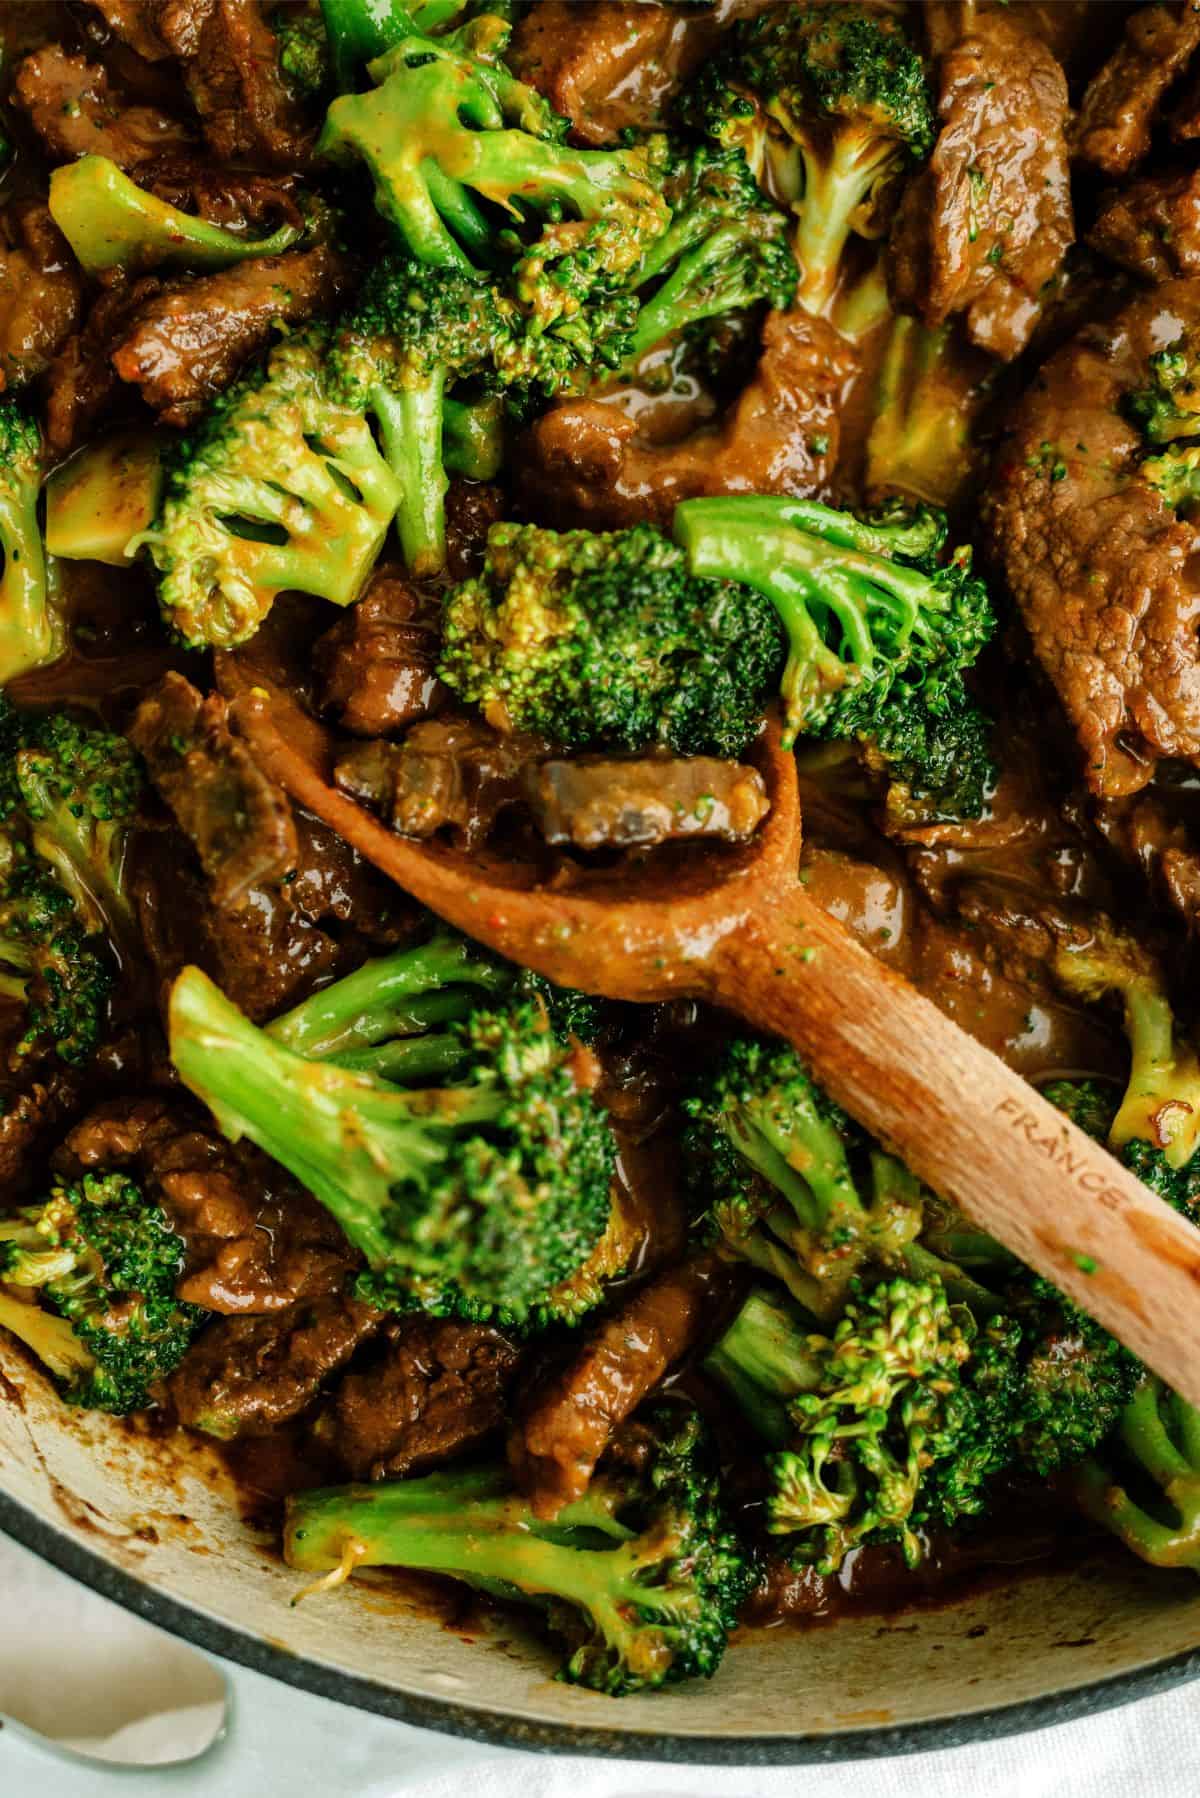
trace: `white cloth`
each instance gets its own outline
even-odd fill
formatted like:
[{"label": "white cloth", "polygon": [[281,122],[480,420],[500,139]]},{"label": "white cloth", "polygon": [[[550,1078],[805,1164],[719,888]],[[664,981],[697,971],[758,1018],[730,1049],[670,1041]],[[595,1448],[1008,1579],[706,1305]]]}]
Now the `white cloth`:
[{"label": "white cloth", "polygon": [[[1056,1729],[945,1753],[839,1766],[736,1770],[543,1757],[456,1741],[313,1698],[261,1676],[225,1666],[233,1697],[228,1738],[202,1759],[167,1771],[98,1771],[44,1753],[10,1730],[0,1731],[0,1793],[5,1798],[114,1798],[123,1786],[141,1798],[284,1798],[313,1792],[323,1798],[907,1798],[1193,1798],[1200,1792],[1200,1684]],[[153,1760],[169,1741],[200,1741],[214,1719],[211,1676],[147,1625],[97,1598],[0,1537],[0,1709],[31,1717],[39,1693],[79,1686],[93,1739],[98,1698],[129,1688],[132,1667],[140,1690],[152,1666],[158,1692],[173,1668],[180,1708],[171,1712],[166,1692],[154,1716],[124,1725],[126,1742],[152,1745],[142,1758]]]}]

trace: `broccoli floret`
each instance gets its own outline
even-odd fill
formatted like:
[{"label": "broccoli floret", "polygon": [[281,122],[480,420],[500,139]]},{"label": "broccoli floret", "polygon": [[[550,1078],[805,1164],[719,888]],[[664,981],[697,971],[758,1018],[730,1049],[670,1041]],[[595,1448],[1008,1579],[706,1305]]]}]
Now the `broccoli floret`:
[{"label": "broccoli floret", "polygon": [[631,364],[661,340],[699,322],[763,303],[782,310],[792,304],[798,273],[787,239],[788,217],[764,198],[740,148],[701,147],[672,152],[663,190],[671,210],[669,227],[651,245],[630,283],[643,297],[630,347]]},{"label": "broccoli floret", "polygon": [[64,648],[64,630],[58,607],[53,598],[37,513],[42,471],[42,444],[37,424],[15,399],[2,398],[0,406],[0,687],[25,671],[53,662]]},{"label": "broccoli floret", "polygon": [[[1133,938],[1101,920],[1086,944],[1066,943],[1058,949],[1054,963],[1055,979],[1074,996],[1093,1002],[1113,994],[1121,999],[1132,1062],[1127,1087],[1107,1131],[1108,1143],[1165,1197],[1178,1190],[1180,1209],[1190,1209],[1194,1181],[1188,1172],[1200,1141],[1200,1058],[1178,1031],[1162,972],[1151,955]],[[1069,1088],[1053,1088],[1056,1103],[1061,1095],[1073,1109],[1085,1107],[1098,1118],[1102,1116],[1097,1095],[1089,1088],[1072,1101]]]},{"label": "broccoli floret", "polygon": [[827,315],[844,280],[846,249],[853,235],[876,239],[888,227],[882,192],[931,150],[936,127],[922,61],[894,16],[853,6],[777,6],[737,25],[684,104],[684,117],[725,144],[741,145],[762,185],[798,214],[793,248],[802,271],[798,299],[811,312]]},{"label": "broccoli floret", "polygon": [[14,1065],[32,1055],[53,1052],[72,1066],[89,1062],[103,1034],[115,977],[114,956],[130,954],[135,936],[132,912],[124,887],[124,861],[130,826],[142,793],[141,765],[128,743],[104,729],[83,725],[66,714],[22,715],[6,705],[0,708],[0,995],[25,1007],[22,1033],[12,1052]]},{"label": "broccoli floret", "polygon": [[546,226],[526,275],[530,299],[545,286],[544,303],[552,311],[576,304],[581,279],[589,290],[627,274],[665,222],[665,205],[643,174],[644,158],[632,151],[577,151],[564,146],[566,124],[531,87],[513,77],[500,59],[510,31],[507,23],[489,14],[441,37],[409,36],[368,65],[374,87],[364,94],[345,94],[330,106],[316,152],[336,162],[364,159],[374,179],[377,207],[399,232],[411,253],[424,263],[470,271],[493,261],[507,248],[519,253],[524,239],[514,229],[504,244],[483,204],[519,226],[532,216]]},{"label": "broccoli floret", "polygon": [[346,606],[358,598],[403,496],[399,483],[377,446],[363,412],[336,404],[322,382],[324,335],[315,331],[279,344],[263,369],[232,387],[211,405],[199,427],[174,449],[168,463],[166,495],[156,526],[129,545],[147,544],[160,574],[159,597],[166,617],[185,644],[231,648],[253,636],[282,589],[296,589]]},{"label": "broccoli floret", "polygon": [[[1144,1372],[1136,1358],[1086,1313],[1045,1280],[1024,1270],[1004,1295],[1011,1315],[1020,1332],[1019,1381],[1012,1386],[1003,1419],[1019,1464],[1045,1477],[1079,1461],[1107,1435]],[[989,1375],[977,1366],[978,1354],[971,1370],[971,1385],[982,1389]]]},{"label": "broccoli floret", "polygon": [[1124,399],[1124,411],[1152,444],[1160,444],[1200,434],[1200,379],[1198,375],[1198,351],[1194,333],[1189,331],[1149,357],[1150,380],[1146,387],[1127,394]]},{"label": "broccoli floret", "polygon": [[768,1446],[766,1516],[768,1531],[792,1538],[787,1548],[793,1562],[835,1572],[851,1549],[869,1541],[898,1541],[909,1567],[924,1558],[923,1530],[954,1525],[987,1509],[999,1475],[1018,1465],[1045,1477],[1090,1453],[1110,1430],[1141,1372],[1134,1358],[1044,1282],[1016,1286],[1008,1314],[951,1301],[941,1280],[894,1277],[875,1284],[855,1281],[837,1316],[825,1330],[777,1293],[755,1289],[705,1361],[705,1370],[729,1390],[747,1420]]},{"label": "broccoli floret", "polygon": [[321,7],[315,0],[290,0],[290,4],[278,6],[270,15],[269,23],[276,40],[278,66],[285,85],[294,100],[301,103],[316,98],[329,87],[332,75],[330,42]]},{"label": "broccoli floret", "polygon": [[985,586],[970,574],[970,549],[960,549],[939,566],[933,559],[943,540],[944,524],[930,512],[863,520],[806,500],[737,497],[686,501],[675,509],[674,534],[695,576],[741,582],[754,588],[774,604],[788,640],[789,654],[782,680],[786,743],[801,734],[872,739],[887,728],[887,708],[898,685],[920,685],[929,692],[972,663],[988,640],[995,621]]},{"label": "broccoli floret", "polygon": [[407,565],[417,573],[434,573],[445,564],[445,478],[446,394],[458,383],[479,379],[498,392],[558,392],[590,358],[594,345],[582,326],[582,313],[565,328],[534,329],[519,303],[498,284],[454,268],[431,268],[399,251],[376,262],[353,309],[338,322],[326,364],[326,387],[336,404],[374,417],[384,454],[401,488],[397,527]]},{"label": "broccoli floret", "polygon": [[971,1349],[939,1286],[895,1278],[849,1300],[830,1338],[808,1337],[808,1350],[815,1362],[816,1384],[796,1394],[788,1406],[796,1436],[795,1445],[775,1453],[767,1462],[773,1483],[766,1508],[771,1533],[802,1536],[794,1551],[826,1572],[836,1571],[850,1551],[867,1539],[899,1539],[907,1565],[917,1565],[923,1548],[911,1525],[924,1466],[941,1452],[951,1452],[962,1369]]},{"label": "broccoli floret", "polygon": [[132,906],[125,889],[125,862],[131,827],[145,789],[145,776],[140,759],[127,740],[102,727],[81,723],[67,713],[23,717],[13,766],[22,819],[34,852],[51,866],[88,928],[127,948],[136,935]]},{"label": "broccoli floret", "polygon": [[270,235],[254,238],[225,229],[163,201],[139,186],[106,156],[89,155],[57,168],[51,175],[48,202],[51,213],[85,272],[97,276],[118,268],[127,272],[161,266],[195,270],[217,270],[251,257],[279,255],[304,236],[305,224],[295,219],[282,221]]},{"label": "broccoli floret", "polygon": [[862,692],[862,723],[855,733],[868,769],[882,780],[885,825],[895,831],[944,821],[980,818],[996,786],[997,768],[992,749],[992,722],[967,692],[959,670],[946,677],[931,679],[920,685],[894,683],[881,703],[875,703],[872,688]]},{"label": "broccoli floret", "polygon": [[519,1003],[498,1011],[476,1011],[452,1028],[466,1051],[451,1080],[430,1088],[402,1088],[371,1074],[303,1057],[248,1021],[198,969],[189,967],[175,982],[170,1001],[171,1056],[184,1083],[208,1105],[230,1141],[248,1137],[279,1161],[328,1208],[368,1265],[374,1296],[389,1294],[396,1305],[444,1309],[448,1285],[480,1312],[502,1312],[521,1322],[585,1263],[609,1226],[616,1148],[611,1128],[592,1094],[577,1085],[572,1050],[555,1039],[541,1007]]},{"label": "broccoli floret", "polygon": [[677,753],[737,757],[757,733],[764,707],[784,662],[781,631],[771,606],[747,586],[691,577],[682,551],[650,526],[612,533],[551,531],[506,523],[492,527],[483,572],[447,594],[440,675],[466,702],[478,705],[497,729],[540,733],[553,743],[574,750],[608,747],[637,749],[659,742]]},{"label": "broccoli floret", "polygon": [[30,1057],[51,1051],[70,1066],[89,1063],[103,1037],[114,980],[114,968],[105,938],[82,927],[75,904],[47,866],[21,843],[12,847],[8,869],[0,884],[0,996],[23,1006],[24,1014],[21,1035],[9,1055],[14,1068]]},{"label": "broccoli floret", "polygon": [[1088,1459],[1071,1475],[1070,1488],[1089,1516],[1110,1531],[1143,1560],[1159,1567],[1200,1569],[1200,1411],[1148,1374],[1123,1412],[1118,1427],[1102,1455]]},{"label": "broccoli floret", "polygon": [[[1014,1466],[1045,1476],[1091,1452],[1112,1427],[1141,1370],[1133,1356],[1063,1296],[921,1186],[912,1174],[848,1119],[813,1083],[795,1051],[784,1044],[736,1040],[700,1093],[685,1101],[684,1157],[698,1240],[778,1281],[804,1309],[761,1291],[749,1300],[707,1359],[708,1370],[731,1391],[754,1429],[785,1458],[772,1465],[771,1528],[802,1531],[797,1557],[833,1566],[863,1537],[900,1540],[910,1561],[920,1557],[917,1531],[985,1510],[996,1476]],[[878,1400],[847,1393],[849,1360],[879,1349],[892,1367],[914,1316],[927,1355],[905,1375],[911,1386],[874,1385]],[[841,1497],[833,1510],[823,1473],[827,1463]]]},{"label": "broccoli floret", "polygon": [[698,1238],[780,1280],[814,1315],[836,1317],[852,1278],[867,1260],[919,1278],[935,1272],[955,1278],[957,1295],[968,1294],[982,1304],[986,1295],[960,1267],[951,1267],[916,1243],[923,1221],[924,1189],[902,1164],[882,1151],[813,1081],[797,1051],[781,1042],[737,1037],[683,1108],[688,1120],[683,1139],[685,1176],[696,1206]]},{"label": "broccoli floret", "polygon": [[335,1585],[361,1566],[388,1565],[431,1570],[517,1601],[537,1603],[569,1650],[559,1677],[616,1697],[715,1672],[750,1584],[750,1564],[724,1518],[714,1458],[700,1419],[689,1409],[665,1404],[651,1410],[600,1468],[587,1493],[547,1524],[513,1488],[507,1471],[495,1464],[382,1484],[326,1489],[290,1496],[285,1514],[284,1555],[289,1566],[323,1576],[320,1586]]},{"label": "broccoli floret", "polygon": [[1140,476],[1162,496],[1164,503],[1173,510],[1191,515],[1200,499],[1200,447],[1194,446],[1186,449],[1169,449],[1157,456],[1148,458],[1141,463]]},{"label": "broccoli floret", "polygon": [[1107,1139],[1119,1106],[1120,1096],[1111,1086],[1098,1080],[1064,1080],[1051,1081],[1042,1090],[1047,1100],[1061,1110],[1084,1132],[1102,1143]]},{"label": "broccoli floret", "polygon": [[[0,1221],[0,1322],[43,1359],[69,1403],[121,1414],[147,1406],[152,1387],[178,1364],[206,1313],[175,1298],[175,1286],[183,1270],[186,1247],[163,1210],[123,1173],[86,1174],[76,1183],[57,1186],[45,1202]],[[26,1293],[36,1303],[25,1303],[16,1293]]]},{"label": "broccoli floret", "polygon": [[587,1048],[595,1047],[606,1034],[619,1015],[620,1007],[611,1002],[573,988],[563,987],[528,969],[522,969],[518,976],[518,990],[525,996],[544,1007],[552,1029],[559,1038],[565,1041],[575,1040]]}]

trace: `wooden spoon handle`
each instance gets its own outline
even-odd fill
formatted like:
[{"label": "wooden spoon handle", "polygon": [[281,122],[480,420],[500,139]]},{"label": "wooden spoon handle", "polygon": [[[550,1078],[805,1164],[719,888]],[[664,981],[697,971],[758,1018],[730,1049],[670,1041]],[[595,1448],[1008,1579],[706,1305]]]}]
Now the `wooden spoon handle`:
[{"label": "wooden spoon handle", "polygon": [[922,1179],[1080,1304],[1186,1398],[1200,1405],[1200,1233],[998,1059],[863,948],[799,889],[754,915],[717,951],[715,997],[758,1027],[792,1041],[832,1097],[890,1147]]}]

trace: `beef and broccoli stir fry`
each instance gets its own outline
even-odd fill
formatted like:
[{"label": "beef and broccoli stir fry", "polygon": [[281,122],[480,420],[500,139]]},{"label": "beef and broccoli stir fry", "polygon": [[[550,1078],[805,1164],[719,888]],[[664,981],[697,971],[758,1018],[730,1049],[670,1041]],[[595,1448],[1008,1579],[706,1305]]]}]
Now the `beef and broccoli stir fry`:
[{"label": "beef and broccoli stir fry", "polygon": [[[755,839],[771,809],[759,751],[768,719],[799,768],[808,894],[1188,1217],[1200,1222],[1200,1060],[1192,1040],[1200,903],[1200,13],[1191,5],[1049,0],[764,4],[762,0],[9,0],[0,23],[0,1325],[70,1405],[139,1414],[293,1469],[276,1521],[285,1561],[318,1589],[376,1567],[429,1571],[540,1615],[565,1677],[613,1696],[715,1671],[736,1624],[929,1590],[938,1568],[986,1565],[1001,1542],[1080,1534],[1160,1566],[1200,1570],[1200,1416],[1099,1325],[955,1210],[829,1099],[794,1049],[701,1002],[621,1002],[620,941],[596,943],[593,992],[555,986],[514,923],[499,954],[452,930],[373,865],[353,821],[549,890],[589,877],[677,883]],[[339,804],[319,817],[278,785],[246,727],[247,703],[272,704]]]}]

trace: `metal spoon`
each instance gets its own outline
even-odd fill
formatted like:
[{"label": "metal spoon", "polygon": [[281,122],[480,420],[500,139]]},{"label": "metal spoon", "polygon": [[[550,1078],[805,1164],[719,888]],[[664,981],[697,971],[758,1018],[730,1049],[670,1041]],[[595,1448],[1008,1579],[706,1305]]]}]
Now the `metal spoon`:
[{"label": "metal spoon", "polygon": [[[225,1734],[229,1709],[228,1683],[219,1668],[192,1648],[105,1600],[0,1538],[0,1592],[6,1617],[24,1612],[37,1623],[8,1633],[8,1646],[0,1645],[0,1764],[7,1760],[6,1740],[11,1737],[72,1762],[113,1770],[186,1765],[209,1753]],[[16,1778],[0,1770],[0,1789],[15,1793],[22,1788]]]}]

